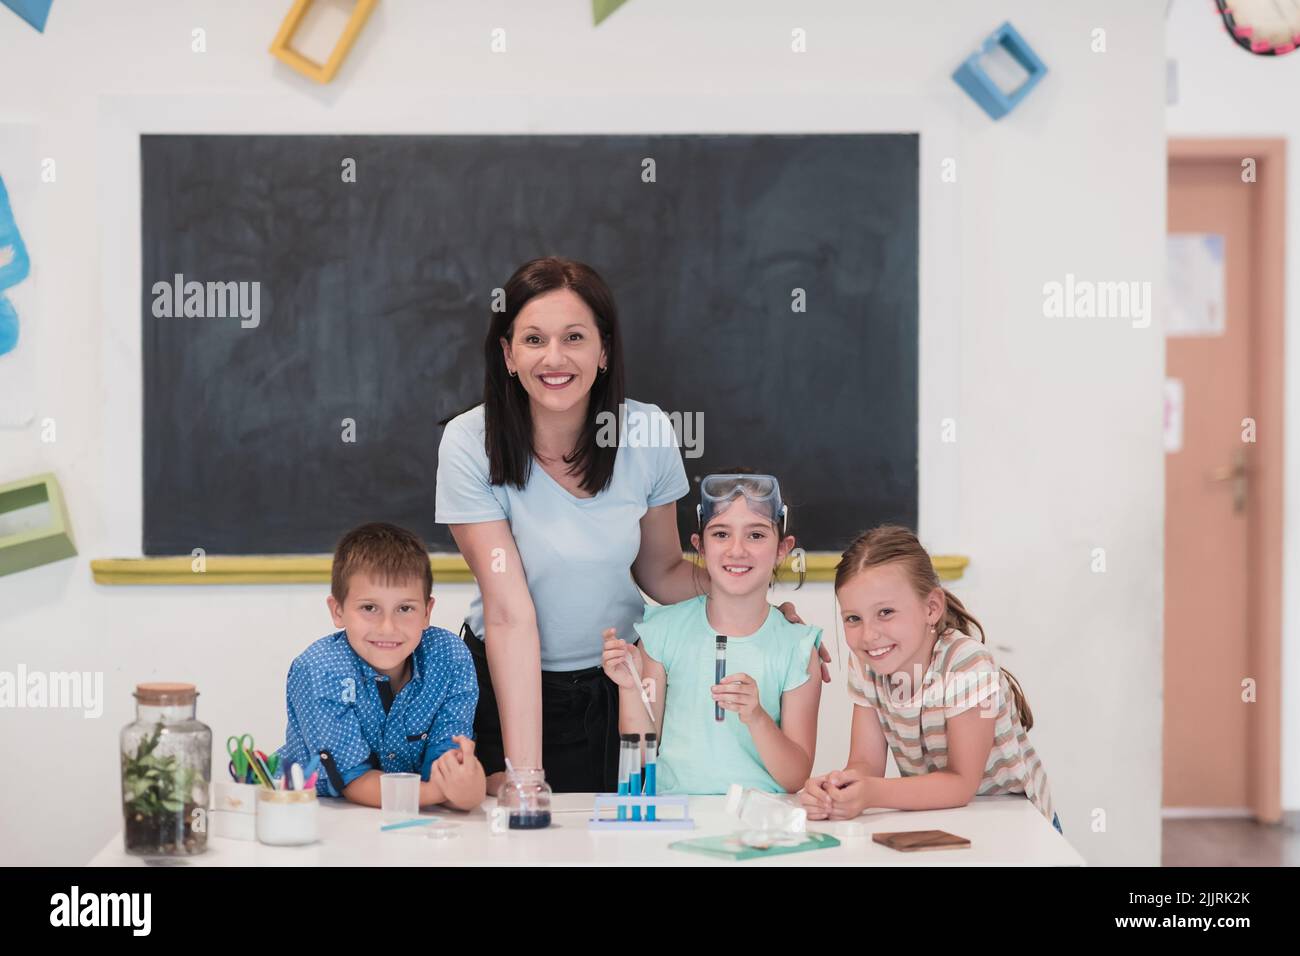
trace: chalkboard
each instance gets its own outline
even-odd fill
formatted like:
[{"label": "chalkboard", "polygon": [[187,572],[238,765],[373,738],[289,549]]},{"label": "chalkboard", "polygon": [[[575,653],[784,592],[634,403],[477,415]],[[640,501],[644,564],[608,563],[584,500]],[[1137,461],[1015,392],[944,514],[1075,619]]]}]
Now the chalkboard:
[{"label": "chalkboard", "polygon": [[[916,135],[312,135],[142,135],[144,553],[271,554],[329,552],[344,529],[369,520],[393,520],[421,533],[435,552],[456,550],[447,529],[433,523],[439,421],[482,400],[482,350],[493,290],[530,257],[556,253],[588,262],[608,281],[621,311],[629,397],[702,418],[702,455],[684,462],[691,478],[737,464],[778,475],[791,506],[791,530],[809,550],[839,550],[858,530],[886,519],[915,525],[917,510],[918,248],[918,143]],[[678,505],[685,542],[694,519],[694,494]]]}]

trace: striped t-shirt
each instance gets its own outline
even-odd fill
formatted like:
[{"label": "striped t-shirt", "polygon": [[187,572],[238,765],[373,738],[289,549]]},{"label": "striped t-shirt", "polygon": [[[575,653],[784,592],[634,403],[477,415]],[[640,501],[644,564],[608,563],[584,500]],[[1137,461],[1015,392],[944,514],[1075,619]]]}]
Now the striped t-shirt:
[{"label": "striped t-shirt", "polygon": [[994,738],[977,795],[1023,793],[1049,821],[1054,814],[1049,786],[1041,761],[1032,745],[1016,711],[1010,684],[983,643],[958,631],[949,631],[938,638],[925,676],[904,674],[877,675],[854,654],[849,653],[848,690],[856,705],[874,708],[901,776],[914,776],[946,769],[948,746],[945,721],[975,706],[996,722]]}]

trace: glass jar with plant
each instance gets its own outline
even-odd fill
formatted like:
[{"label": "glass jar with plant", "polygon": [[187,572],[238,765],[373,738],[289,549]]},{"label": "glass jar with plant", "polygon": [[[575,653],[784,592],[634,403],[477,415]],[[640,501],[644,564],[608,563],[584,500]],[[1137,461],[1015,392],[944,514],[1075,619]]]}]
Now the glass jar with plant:
[{"label": "glass jar with plant", "polygon": [[207,840],[206,820],[211,761],[211,729],[196,719],[197,690],[191,684],[140,684],[136,688],[137,719],[121,731],[122,790],[125,850],[134,855],[184,855],[204,852]]}]

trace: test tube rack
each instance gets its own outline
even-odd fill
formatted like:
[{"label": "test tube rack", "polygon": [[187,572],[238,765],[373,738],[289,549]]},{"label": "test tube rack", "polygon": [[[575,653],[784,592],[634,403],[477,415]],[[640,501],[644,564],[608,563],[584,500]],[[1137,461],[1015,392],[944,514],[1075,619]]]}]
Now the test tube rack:
[{"label": "test tube rack", "polygon": [[[597,794],[595,798],[591,817],[588,822],[588,829],[595,831],[647,831],[690,830],[695,828],[695,824],[689,813],[689,798],[685,796],[660,796]],[[658,818],[654,820],[617,819],[615,815],[619,807],[625,808],[638,807],[654,807]],[[669,808],[680,808],[680,815],[663,818],[659,810]],[[603,816],[602,811],[609,812],[610,816]]]}]

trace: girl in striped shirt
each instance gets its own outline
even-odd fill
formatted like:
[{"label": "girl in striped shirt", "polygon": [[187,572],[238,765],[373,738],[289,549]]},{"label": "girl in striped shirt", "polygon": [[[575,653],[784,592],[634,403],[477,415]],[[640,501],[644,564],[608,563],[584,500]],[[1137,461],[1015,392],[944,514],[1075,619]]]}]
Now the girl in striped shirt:
[{"label": "girl in striped shirt", "polygon": [[[844,770],[809,779],[800,795],[810,819],[851,819],[870,807],[917,810],[961,807],[977,795],[1022,793],[1060,830],[1042,763],[1027,736],[1034,719],[1019,684],[1009,672],[999,668],[984,643],[983,629],[957,598],[941,586],[929,556],[910,529],[883,525],[856,538],[836,567],[835,588],[849,648],[849,690],[854,706],[849,759]],[[886,748],[892,752],[901,777],[885,779]]]}]

